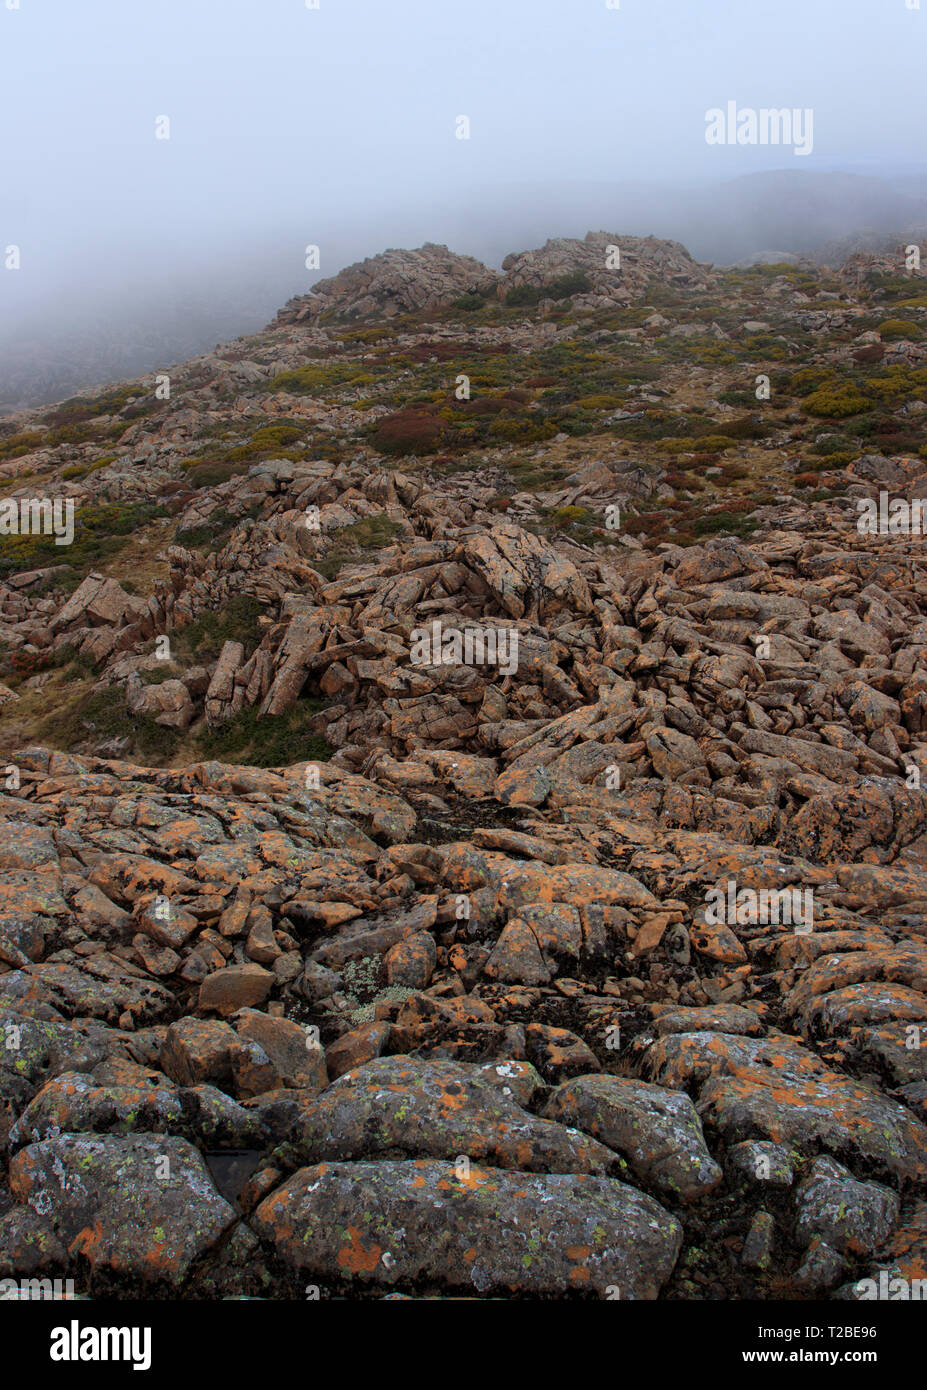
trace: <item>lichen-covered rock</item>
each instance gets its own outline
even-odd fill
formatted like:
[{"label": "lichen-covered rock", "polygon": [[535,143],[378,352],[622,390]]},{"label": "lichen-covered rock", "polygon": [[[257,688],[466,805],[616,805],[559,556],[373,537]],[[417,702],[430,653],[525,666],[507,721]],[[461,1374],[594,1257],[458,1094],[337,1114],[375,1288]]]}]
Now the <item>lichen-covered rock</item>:
[{"label": "lichen-covered rock", "polygon": [[582,1129],[626,1158],[637,1177],[678,1200],[691,1201],[713,1190],[722,1179],[722,1171],[709,1152],[695,1108],[686,1094],[631,1079],[604,1075],[580,1076],[557,1087],[542,1113],[548,1118]]},{"label": "lichen-covered rock", "polygon": [[495,1167],[547,1172],[606,1173],[619,1167],[613,1153],[594,1140],[551,1120],[539,1118],[522,1109],[511,1095],[482,1069],[451,1062],[398,1056],[376,1059],[348,1072],[300,1110],[298,1138],[285,1150],[289,1164],[401,1157],[463,1158]]},{"label": "lichen-covered rock", "polygon": [[231,1026],[218,1020],[183,1017],[168,1026],[160,1052],[160,1067],[167,1076],[178,1085],[192,1086],[202,1082],[209,1082],[219,1085],[230,1082],[233,1056],[240,1047],[238,1035]]},{"label": "lichen-covered rock", "polygon": [[434,1161],[324,1164],[301,1169],[261,1203],[251,1220],[256,1232],[272,1244],[278,1257],[301,1273],[363,1289],[423,1281],[442,1290],[480,1295],[531,1296],[577,1293],[634,1300],[656,1298],[672,1271],[682,1241],[680,1224],[653,1200],[616,1180],[588,1176],[540,1175],[473,1166],[468,1169]]},{"label": "lichen-covered rock", "polygon": [[61,1021],[33,1017],[7,1009],[0,1009],[0,1101],[1,1108],[0,1137],[4,1139],[9,1127],[47,1078],[66,1070],[89,1069],[103,1060],[108,1049],[102,1029],[87,1033],[78,1032]]},{"label": "lichen-covered rock", "polygon": [[762,1210],[755,1213],[746,1237],[741,1254],[741,1260],[746,1268],[764,1273],[769,1269],[773,1256],[775,1236],[775,1221],[771,1213]]},{"label": "lichen-covered rock", "polygon": [[767,1141],[756,1141],[748,1140],[731,1146],[726,1155],[726,1168],[732,1181],[761,1186],[767,1185],[773,1188],[789,1188],[794,1180],[794,1170],[788,1151],[780,1145]]},{"label": "lichen-covered rock", "polygon": [[199,1007],[204,1010],[215,1011],[227,1016],[241,1009],[260,1004],[266,999],[272,987],[274,978],[271,972],[256,964],[242,964],[218,969],[204,978],[199,995]]},{"label": "lichen-covered rock", "polygon": [[879,1183],[858,1181],[841,1165],[825,1157],[816,1160],[810,1173],[795,1191],[795,1234],[799,1243],[806,1247],[815,1236],[842,1254],[870,1255],[885,1244],[898,1219],[900,1204],[897,1194]]},{"label": "lichen-covered rock", "polygon": [[333,1080],[381,1055],[390,1037],[390,1024],[381,1021],[363,1024],[343,1035],[325,1050],[325,1059],[328,1076]]},{"label": "lichen-covered rock", "polygon": [[15,1206],[0,1217],[0,1277],[25,1276],[63,1268],[67,1262],[67,1252],[56,1234],[50,1221],[28,1206]]},{"label": "lichen-covered rock", "polygon": [[313,1094],[324,1089],[328,1082],[324,1052],[313,1030],[307,1030],[291,1020],[272,1016],[255,1009],[245,1008],[236,1015],[235,1028],[240,1046],[232,1053],[232,1075],[238,1094],[254,1095],[281,1087],[306,1091]]},{"label": "lichen-covered rock", "polygon": [[800,1292],[815,1295],[821,1295],[836,1285],[844,1273],[846,1263],[842,1255],[819,1236],[815,1235],[811,1240],[798,1267],[792,1276],[791,1285]]},{"label": "lichen-covered rock", "polygon": [[569,1030],[539,1023],[529,1023],[525,1029],[526,1048],[529,1057],[544,1077],[554,1084],[569,1077],[600,1070],[601,1065],[591,1049],[584,1040]]},{"label": "lichen-covered rock", "polygon": [[65,1133],[126,1134],[141,1132],[180,1135],[206,1148],[242,1148],[263,1144],[264,1136],[259,1116],[249,1112],[221,1091],[209,1085],[177,1089],[156,1073],[136,1084],[101,1084],[92,1076],[67,1071],[49,1081],[28,1105],[10,1131],[9,1141],[11,1150]]},{"label": "lichen-covered rock", "polygon": [[183,1281],[193,1261],[215,1245],[237,1221],[235,1210],[218,1194],[198,1152],[184,1139],[140,1134],[129,1138],[64,1135],[24,1147],[10,1162],[10,1185],[14,1197],[46,1220],[74,1263],[83,1260],[96,1272],[130,1277],[149,1284],[162,1281],[175,1286]]},{"label": "lichen-covered rock", "polygon": [[384,959],[389,985],[415,989],[427,989],[435,968],[437,955],[434,938],[426,931],[413,934],[398,942],[387,951]]},{"label": "lichen-covered rock", "polygon": [[927,1179],[927,1130],[905,1107],[832,1069],[793,1040],[780,1035],[758,1040],[715,1033],[670,1034],[656,1043],[647,1057],[653,1078],[665,1084],[698,1088],[698,1109],[702,1119],[717,1128],[731,1145],[758,1134],[776,1143],[796,1147],[803,1151],[822,1149],[839,1158],[867,1163],[880,1173],[897,1180],[920,1181]]}]

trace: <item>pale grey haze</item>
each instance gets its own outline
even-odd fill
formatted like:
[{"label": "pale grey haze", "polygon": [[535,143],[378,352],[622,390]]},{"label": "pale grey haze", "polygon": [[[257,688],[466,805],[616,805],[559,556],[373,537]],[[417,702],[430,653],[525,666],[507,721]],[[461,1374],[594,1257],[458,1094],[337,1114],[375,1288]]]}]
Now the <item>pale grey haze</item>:
[{"label": "pale grey haze", "polygon": [[[166,365],[266,323],[283,301],[352,261],[386,248],[438,240],[496,265],[507,252],[591,229],[674,237],[703,259],[724,263],[764,250],[815,251],[859,234],[890,234],[927,225],[927,127],[924,92],[927,10],[902,0],[623,0],[613,9],[603,0],[320,0],[316,10],[301,0],[17,0],[0,0],[0,408],[60,396],[77,387]],[[706,111],[742,108],[812,112],[811,153],[797,156],[787,145],[706,144]],[[304,268],[308,243],[321,247],[321,271]],[[22,268],[7,271],[2,258],[10,245],[19,247]],[[470,140],[455,138],[459,116],[470,118]],[[167,116],[171,139],[156,139],[156,120]]]}]

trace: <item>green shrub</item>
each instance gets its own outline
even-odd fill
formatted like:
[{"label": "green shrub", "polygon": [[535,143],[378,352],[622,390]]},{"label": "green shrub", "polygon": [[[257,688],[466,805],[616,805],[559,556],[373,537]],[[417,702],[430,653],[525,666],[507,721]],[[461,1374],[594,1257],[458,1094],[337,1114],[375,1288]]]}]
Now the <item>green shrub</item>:
[{"label": "green shrub", "polygon": [[537,305],[543,295],[543,291],[539,288],[526,284],[522,284],[514,287],[506,293],[505,304],[509,307],[525,307]]},{"label": "green shrub", "polygon": [[883,369],[871,376],[866,377],[861,383],[861,389],[875,401],[887,405],[899,404],[917,395],[922,395],[927,389],[927,368],[913,368],[904,364],[894,364]]},{"label": "green shrub", "polygon": [[205,611],[191,623],[175,630],[175,638],[178,649],[191,663],[204,664],[217,659],[226,641],[239,641],[244,646],[246,654],[250,654],[260,641],[262,633],[258,620],[265,610],[251,595],[239,595],[232,598],[220,609]]},{"label": "green shrub", "polygon": [[812,450],[816,454],[827,456],[843,452],[851,447],[851,441],[845,436],[837,434],[829,434],[813,445]]},{"label": "green shrub", "polygon": [[[738,440],[755,440],[767,437],[772,431],[772,427],[765,421],[749,416],[742,416],[732,421],[727,419],[723,425],[725,436]],[[716,428],[715,424],[711,421],[710,428]]]},{"label": "green shrub", "polygon": [[540,295],[555,300],[561,300],[590,291],[593,286],[584,272],[575,272],[554,280],[545,285]]},{"label": "green shrub", "polygon": [[301,440],[306,431],[304,426],[289,422],[279,422],[258,429],[248,443],[229,449],[222,457],[222,462],[237,462],[245,460],[256,462],[272,455],[276,455],[288,445]]},{"label": "green shrub", "polygon": [[114,389],[94,398],[88,399],[77,397],[65,401],[46,417],[49,424],[55,427],[63,427],[81,424],[99,416],[119,413],[132,401],[148,394],[147,388],[136,384]]},{"label": "green shrub", "polygon": [[486,306],[486,301],[484,297],[475,293],[467,293],[452,301],[451,308],[466,312],[474,312],[482,309]]},{"label": "green shrub", "polygon": [[22,432],[0,439],[0,460],[14,459],[30,452],[46,442],[46,436],[41,432]]},{"label": "green shrub", "polygon": [[911,320],[897,319],[889,319],[879,325],[878,331],[883,340],[905,340],[916,341],[920,339],[921,333],[920,326]]},{"label": "green shrub", "polygon": [[[487,443],[531,443],[542,442],[553,437],[558,431],[558,426],[553,422],[534,415],[523,414],[519,416],[502,415],[494,419],[489,429],[487,439]],[[560,422],[563,429],[567,428],[566,422]]]},{"label": "green shrub", "polygon": [[190,466],[186,468],[187,481],[193,489],[212,488],[218,486],[234,477],[247,473],[254,459],[248,461],[218,460],[213,461],[189,460],[184,462]]},{"label": "green shrub", "polygon": [[64,480],[80,479],[102,469],[117,459],[118,455],[110,455],[85,464],[77,464],[64,468],[61,475]]},{"label": "green shrub", "polygon": [[815,453],[820,456],[805,460],[805,470],[823,471],[845,469],[858,457],[858,450],[843,449],[845,450],[824,451],[816,448]]},{"label": "green shrub", "polygon": [[720,403],[736,407],[749,407],[757,403],[753,392],[742,390],[729,389],[719,393],[717,398]]},{"label": "green shrub", "polygon": [[791,375],[788,381],[787,389],[793,395],[801,397],[809,396],[826,384],[833,382],[836,378],[832,369],[807,367],[800,369]]},{"label": "green shrub", "polygon": [[[699,536],[714,534],[724,531],[739,537],[747,536],[760,527],[760,521],[732,510],[710,513],[696,518],[692,524],[693,532]],[[752,510],[758,504],[752,500],[749,505]]]},{"label": "green shrub", "polygon": [[806,408],[810,413],[817,416],[838,419],[860,414],[871,407],[871,401],[853,384],[823,387],[808,395],[805,402]]},{"label": "green shrub", "polygon": [[95,431],[93,425],[89,423],[79,423],[62,427],[52,431],[45,439],[45,443],[52,447],[59,447],[64,444],[77,445],[89,442],[93,439]]},{"label": "green shrub", "polygon": [[369,370],[367,364],[362,365],[356,361],[316,362],[279,374],[269,384],[269,389],[275,392],[284,391],[291,394],[301,394],[316,395],[332,388],[368,384],[377,380],[377,376]]}]

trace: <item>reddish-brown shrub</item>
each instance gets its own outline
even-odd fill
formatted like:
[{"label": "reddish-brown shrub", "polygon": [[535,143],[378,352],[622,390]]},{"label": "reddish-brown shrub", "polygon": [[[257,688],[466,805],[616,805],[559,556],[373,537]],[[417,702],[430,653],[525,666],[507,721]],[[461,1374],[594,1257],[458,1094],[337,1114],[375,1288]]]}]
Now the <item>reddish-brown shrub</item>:
[{"label": "reddish-brown shrub", "polygon": [[440,443],[443,433],[442,423],[425,406],[402,410],[379,420],[371,436],[371,442],[374,448],[384,453],[398,455],[417,453],[432,454]]}]

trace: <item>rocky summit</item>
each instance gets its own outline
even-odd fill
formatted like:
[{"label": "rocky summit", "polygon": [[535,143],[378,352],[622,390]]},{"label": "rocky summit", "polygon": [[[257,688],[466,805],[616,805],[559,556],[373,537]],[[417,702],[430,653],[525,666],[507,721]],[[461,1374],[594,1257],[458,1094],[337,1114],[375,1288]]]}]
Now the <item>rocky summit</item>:
[{"label": "rocky summit", "polygon": [[927,1277],[927,286],[906,247],[824,268],[798,258],[725,270],[695,262],[678,243],[599,232],[511,254],[497,271],[435,244],[373,256],[290,302],[264,331],[172,368],[0,422],[0,1278],[66,1277],[91,1298],[847,1299]]}]

